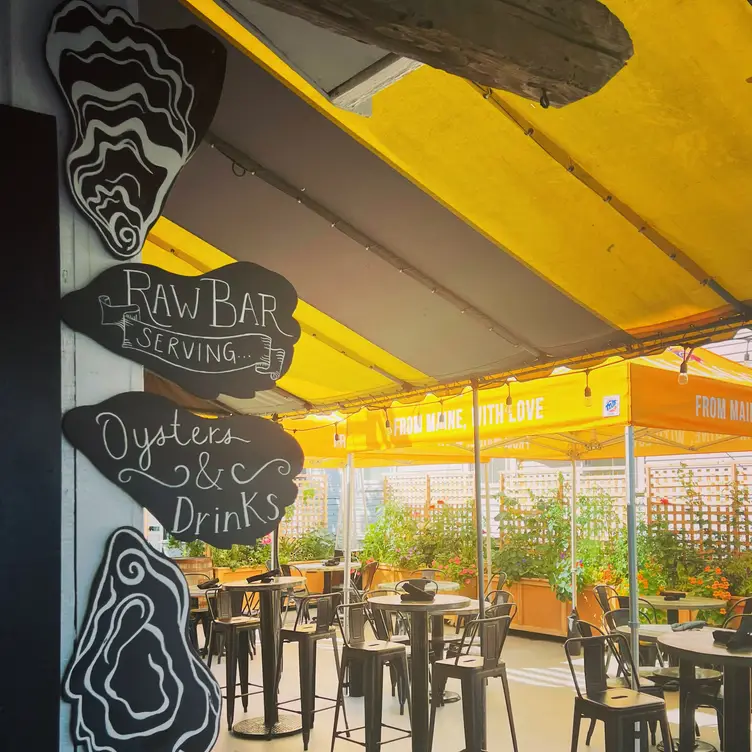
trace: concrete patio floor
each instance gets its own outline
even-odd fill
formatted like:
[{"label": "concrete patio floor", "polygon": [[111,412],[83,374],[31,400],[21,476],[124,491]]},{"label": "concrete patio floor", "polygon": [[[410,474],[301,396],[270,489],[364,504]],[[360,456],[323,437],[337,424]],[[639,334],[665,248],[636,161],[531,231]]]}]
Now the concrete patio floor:
[{"label": "concrete patio floor", "polygon": [[[574,687],[561,642],[511,634],[502,654],[507,664],[520,752],[570,752]],[[500,680],[492,681],[487,692],[489,752],[505,752],[512,749]],[[444,706],[438,710],[434,748],[438,752],[458,752],[464,748],[462,709],[461,702]],[[236,738],[228,733],[223,712],[222,731],[213,752],[239,752],[265,748],[270,752],[303,752],[301,735],[266,742]],[[337,683],[331,644],[319,645],[317,694],[336,696]],[[288,645],[285,649],[285,668],[280,693],[280,700],[298,697],[297,647]],[[310,752],[330,752],[333,711],[318,713],[309,748]],[[392,698],[387,676],[385,678],[384,721],[395,726],[407,725],[407,716],[400,717],[397,700]],[[701,738],[719,747],[715,714],[701,709],[696,716],[701,729]],[[363,698],[345,698],[350,726],[363,725]],[[591,747],[584,746],[586,722],[582,730],[579,751],[604,752],[602,727],[597,727]],[[678,735],[678,692],[666,693],[672,731]],[[261,663],[259,655],[251,664],[251,681],[261,684]],[[410,752],[410,739],[383,747],[390,752]],[[248,717],[261,715],[261,696],[251,697]],[[355,752],[364,748],[339,740],[334,750]],[[224,684],[224,661],[219,667],[215,663],[212,668],[220,683]],[[235,720],[245,718],[241,703],[237,702]],[[450,682],[448,689],[460,690],[458,684]],[[384,740],[392,732],[384,729]]]}]

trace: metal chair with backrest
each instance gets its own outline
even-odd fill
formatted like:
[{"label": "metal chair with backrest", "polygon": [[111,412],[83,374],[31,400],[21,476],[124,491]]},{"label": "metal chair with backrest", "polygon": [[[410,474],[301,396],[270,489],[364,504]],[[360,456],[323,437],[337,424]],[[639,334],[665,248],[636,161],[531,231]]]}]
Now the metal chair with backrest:
[{"label": "metal chair with backrest", "polygon": [[[392,665],[397,666],[406,686],[409,686],[408,667],[406,649],[404,645],[377,639],[369,639],[368,628],[371,624],[371,615],[368,603],[364,600],[356,603],[338,606],[337,614],[343,636],[344,643],[338,681],[338,686],[331,746],[333,752],[336,741],[344,736],[348,739],[365,747],[366,752],[381,752],[381,728],[385,727],[403,734],[383,744],[411,737],[411,731],[382,723],[383,681],[384,668]],[[344,695],[345,677],[350,668],[357,663],[362,671],[364,679],[363,684],[365,719],[364,726],[349,729],[345,715],[345,727],[342,731],[338,730],[340,709],[344,712]],[[351,732],[365,730],[365,744],[350,738]],[[410,693],[406,691],[406,700],[410,714]]]},{"label": "metal chair with backrest", "polygon": [[490,678],[500,678],[505,698],[513,749],[517,752],[518,748],[506,668],[501,656],[513,614],[497,614],[497,609],[517,610],[515,604],[501,604],[489,609],[489,616],[473,619],[465,627],[462,639],[455,655],[433,663],[429,736],[429,751],[433,745],[436,710],[443,702],[444,688],[448,679],[455,678],[461,681],[466,752],[481,752],[486,749],[486,684]]},{"label": "metal chair with backrest", "polygon": [[[203,595],[203,606],[200,598],[194,597],[190,597],[189,628],[189,634],[191,642],[195,649],[203,654],[207,651],[209,640],[210,623],[211,619],[208,606]],[[203,582],[210,582],[211,578],[206,573],[188,572],[183,572],[184,576],[189,587],[196,586]],[[199,649],[198,638],[198,626],[201,625],[204,633],[204,647]]]},{"label": "metal chair with backrest", "polygon": [[353,579],[353,587],[359,592],[361,599],[364,593],[370,590],[379,567],[379,561],[373,561],[361,566],[361,570]]},{"label": "metal chair with backrest", "polygon": [[[243,599],[234,596],[245,596],[244,592],[232,593],[220,588],[207,590],[207,602],[211,619],[208,660],[208,667],[211,667],[213,652],[213,642],[216,638],[220,644],[219,651],[220,661],[223,648],[226,648],[226,679],[225,694],[228,729],[232,729],[235,701],[239,696],[242,700],[244,711],[248,710],[248,697],[260,692],[248,692],[249,680],[249,659],[251,647],[251,633],[260,630],[260,620],[255,617],[243,615]],[[239,684],[242,691],[236,694],[236,689]]]},{"label": "metal chair with backrest", "polygon": [[497,572],[492,572],[491,577],[486,587],[485,592],[487,593],[493,590],[500,590],[504,589],[508,578],[507,574],[502,571],[495,571]]},{"label": "metal chair with backrest", "polygon": [[[300,611],[302,601],[313,594],[309,590],[307,583],[307,579],[303,573],[297,566],[289,564],[280,564],[280,569],[283,576],[303,578],[303,584],[295,585],[289,588],[285,594],[285,602],[283,605],[285,609],[285,620],[290,607],[290,603],[294,604],[296,612]],[[310,620],[310,614],[308,610],[302,615],[307,624]]]},{"label": "metal chair with backrest", "polygon": [[[499,589],[494,590],[486,590],[484,597],[485,601],[491,605],[497,605],[500,603],[507,603],[514,602],[514,597],[510,591]],[[455,635],[459,634],[461,630],[465,627],[469,620],[473,619],[478,612],[477,605],[471,603],[463,612],[461,611],[456,614],[455,623]]]},{"label": "metal chair with backrest", "polygon": [[752,627],[752,597],[744,597],[735,602],[730,612],[724,621],[723,628],[728,629],[738,629],[743,625]]},{"label": "metal chair with backrest", "polygon": [[[665,700],[639,691],[639,677],[625,636],[617,633],[570,639],[565,642],[565,651],[576,691],[571,750],[577,752],[580,726],[582,718],[603,722],[605,727],[605,752],[621,752],[633,737],[635,724],[657,722],[661,729],[661,734],[665,749],[674,749],[666,712]],[[619,687],[609,687],[603,654],[609,649],[618,654],[628,667],[629,677],[636,677],[638,689]],[[585,691],[583,693],[573,662],[574,654],[583,655],[584,667]]]},{"label": "metal chair with backrest", "polygon": [[[608,688],[631,688],[630,664],[617,652],[615,645],[611,642],[606,642],[604,649],[604,670],[606,674]],[[576,633],[583,638],[587,638],[599,636],[606,637],[606,633],[597,625],[578,619],[574,625]],[[641,676],[640,680],[640,691],[661,699],[665,699],[663,687]],[[597,721],[592,717],[586,737],[586,746],[590,745]],[[649,724],[651,735],[651,742],[654,747],[656,743],[657,722],[652,720]],[[616,677],[610,677],[608,673],[612,656],[615,660],[618,667]]]},{"label": "metal chair with backrest", "polygon": [[[293,700],[287,700],[277,703],[281,706],[299,701],[301,705],[300,711],[289,707],[288,710],[301,713],[304,750],[307,750],[316,712],[332,709],[334,705],[316,710],[316,698],[335,702],[335,698],[321,696],[316,694],[316,673],[317,643],[325,639],[331,640],[337,676],[340,674],[340,661],[336,630],[334,626],[338,607],[342,597],[340,593],[310,595],[300,599],[293,628],[281,628],[279,649],[278,672],[276,680],[276,688],[278,693],[282,670],[282,651],[285,643],[297,643],[299,659],[300,697]],[[311,605],[316,607],[316,618],[314,623],[305,620],[305,615],[310,613]]]},{"label": "metal chair with backrest", "polygon": [[[617,608],[604,613],[603,617],[606,630],[611,634],[617,634],[619,627],[629,626],[629,608]],[[656,662],[663,668],[664,661],[655,641],[640,640],[640,653],[639,657],[641,665],[647,667],[655,666]],[[657,620],[657,614],[651,604],[646,602],[649,610],[640,609],[639,613],[642,623],[655,624]]]}]

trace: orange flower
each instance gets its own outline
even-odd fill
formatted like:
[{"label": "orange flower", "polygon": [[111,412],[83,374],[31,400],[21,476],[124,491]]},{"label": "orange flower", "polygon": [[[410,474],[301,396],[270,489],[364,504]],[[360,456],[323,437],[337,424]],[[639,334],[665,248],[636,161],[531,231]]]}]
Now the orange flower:
[{"label": "orange flower", "polygon": [[717,574],[721,574],[722,571],[721,568],[717,567],[715,570],[716,575]]},{"label": "orange flower", "polygon": [[726,615],[727,612],[725,608],[721,609],[720,609],[719,613],[722,615]]},{"label": "orange flower", "polygon": [[706,566],[704,571],[706,572],[710,572],[711,571],[711,567],[710,566]]},{"label": "orange flower", "polygon": [[704,583],[705,582],[701,579],[698,579],[697,582],[698,585],[703,585]]}]

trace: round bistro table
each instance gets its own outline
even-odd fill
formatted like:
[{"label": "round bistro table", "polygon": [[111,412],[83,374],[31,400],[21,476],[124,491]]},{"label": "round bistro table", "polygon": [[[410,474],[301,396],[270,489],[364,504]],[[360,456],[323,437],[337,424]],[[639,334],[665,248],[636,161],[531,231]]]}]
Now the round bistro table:
[{"label": "round bistro table", "polygon": [[257,582],[249,583],[244,580],[224,583],[223,588],[235,592],[253,592],[259,594],[261,648],[264,707],[264,716],[242,720],[234,724],[232,731],[234,735],[246,738],[270,740],[279,737],[302,732],[302,721],[300,716],[289,714],[280,715],[275,687],[278,667],[281,632],[281,594],[306,581],[304,577],[274,577],[270,582]]},{"label": "round bistro table", "polygon": [[376,596],[369,600],[371,607],[388,611],[397,611],[407,614],[410,620],[412,676],[411,683],[411,695],[412,715],[411,720],[413,752],[424,752],[428,749],[430,708],[429,703],[429,639],[428,622],[429,616],[437,616],[442,619],[444,614],[464,608],[470,603],[470,599],[462,596],[438,594],[433,601],[403,601],[399,595]]},{"label": "round bistro table", "polygon": [[724,748],[730,752],[751,752],[750,723],[750,707],[751,703],[750,674],[752,667],[752,647],[737,651],[729,651],[722,645],[714,641],[712,628],[699,629],[662,635],[657,640],[665,651],[678,658],[680,671],[680,721],[679,752],[692,752],[695,746],[694,720],[691,714],[684,711],[688,694],[695,675],[695,666],[722,666],[724,677]]},{"label": "round bistro table", "polygon": [[664,596],[656,595],[651,596],[640,596],[642,600],[646,601],[656,609],[666,612],[668,624],[679,623],[679,611],[719,610],[728,607],[725,601],[702,597],[688,596],[679,600],[666,600]]},{"label": "round bistro table", "polygon": [[[445,646],[444,633],[444,613],[439,614],[433,614],[431,617],[431,648],[434,654],[435,660],[440,660],[444,658],[444,650]],[[459,583],[451,581],[433,580],[429,580],[436,583],[438,593],[457,592],[460,588]],[[445,705],[457,702],[461,699],[459,693],[445,689],[443,701]],[[397,582],[385,582],[377,585],[374,589],[389,591],[396,591]],[[475,612],[477,613],[477,601],[471,602],[476,604]]]}]

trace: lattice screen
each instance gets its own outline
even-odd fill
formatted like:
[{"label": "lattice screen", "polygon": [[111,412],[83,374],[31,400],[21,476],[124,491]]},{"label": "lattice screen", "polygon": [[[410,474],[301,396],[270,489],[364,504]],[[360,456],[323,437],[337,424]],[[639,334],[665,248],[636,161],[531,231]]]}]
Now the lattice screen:
[{"label": "lattice screen", "polygon": [[402,474],[384,477],[384,498],[397,501],[410,507],[416,516],[425,517],[440,501],[450,507],[457,507],[459,513],[471,513],[472,507],[466,503],[474,498],[474,476],[472,472],[450,474]]},{"label": "lattice screen", "polygon": [[693,489],[690,495],[695,496],[707,504],[725,504],[730,503],[733,490],[737,485],[740,490],[749,489],[752,482],[752,463],[696,464],[680,466],[648,466],[646,480],[646,497],[650,502],[666,499],[671,503],[687,498],[686,486],[690,485]]},{"label": "lattice screen", "polygon": [[690,504],[653,501],[648,505],[648,520],[654,522],[661,518],[665,519],[668,529],[674,532],[685,541],[694,543],[700,546],[711,536],[716,545],[737,553],[752,550],[752,507],[748,505],[735,506],[722,504]]},{"label": "lattice screen", "polygon": [[[544,470],[535,473],[521,472],[500,473],[500,484],[502,495],[524,503],[529,500],[530,496],[548,496],[555,492],[566,493],[563,489],[571,484],[571,470],[567,468],[562,470]],[[618,468],[601,469],[584,467],[578,470],[578,489],[580,494],[587,494],[601,489],[617,501],[624,501],[626,494],[624,471]]]},{"label": "lattice screen", "polygon": [[298,490],[298,494],[295,504],[291,507],[292,511],[283,520],[280,526],[280,535],[287,537],[296,538],[312,530],[326,528],[328,523],[327,508],[327,475],[323,474],[307,474],[299,475],[295,480]]}]

